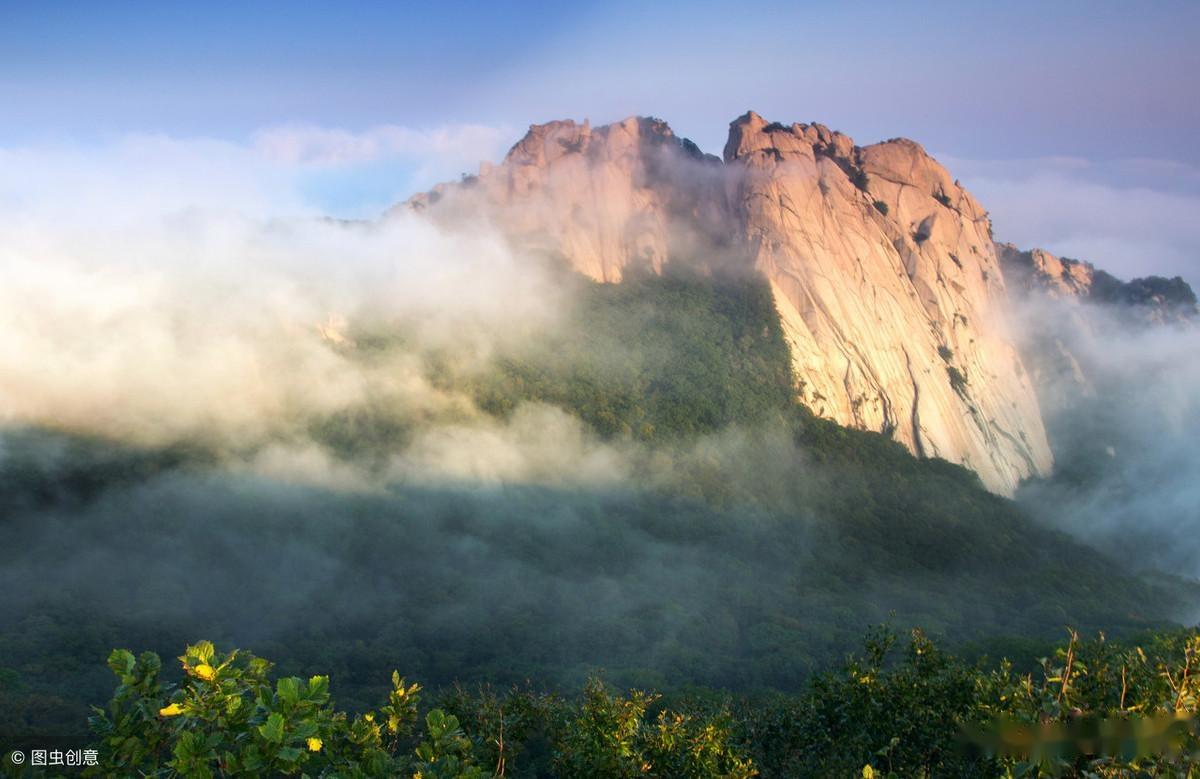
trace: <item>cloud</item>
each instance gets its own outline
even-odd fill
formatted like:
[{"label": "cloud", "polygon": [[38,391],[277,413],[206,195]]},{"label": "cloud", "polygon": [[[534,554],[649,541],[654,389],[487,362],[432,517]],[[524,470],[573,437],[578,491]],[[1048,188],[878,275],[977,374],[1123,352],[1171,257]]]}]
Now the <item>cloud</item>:
[{"label": "cloud", "polygon": [[254,137],[253,148],[268,159],[289,164],[328,167],[361,165],[397,157],[444,160],[448,158],[475,165],[481,160],[493,160],[512,142],[512,129],[467,124],[424,130],[392,125],[375,126],[359,132],[308,125],[289,125],[260,130]]},{"label": "cloud", "polygon": [[[1200,369],[1193,356],[1200,352],[1200,330],[1194,326],[1142,326],[1103,307],[1081,306],[1068,309],[1059,301],[1029,301],[1022,311],[1026,347],[1039,357],[1039,397],[1054,444],[1060,473],[1055,481],[1027,484],[1020,497],[1035,515],[1137,568],[1154,568],[1171,574],[1200,579],[1200,509],[1200,485],[1194,477],[1200,470],[1200,401],[1195,390],[1200,380]],[[1086,379],[1086,384],[1062,366],[1061,342]]]},{"label": "cloud", "polygon": [[313,126],[285,126],[262,129],[245,141],[139,133],[124,135],[93,145],[59,143],[0,148],[0,208],[102,224],[188,210],[212,210],[260,218],[329,214],[371,218],[399,199],[476,169],[481,162],[499,159],[515,135],[511,129],[478,125],[449,125],[428,130],[386,125],[359,131]]},{"label": "cloud", "polygon": [[997,239],[1014,243],[1023,248],[1040,247],[1059,255],[1086,260],[1122,278],[1151,275],[1182,276],[1193,283],[1200,282],[1200,168],[1180,162],[1129,158],[1100,163],[1078,158],[1048,158],[1002,161],[983,161],[942,157],[942,161],[976,195],[992,215]]},{"label": "cloud", "polygon": [[[540,268],[527,265],[485,224],[449,233],[424,220],[402,215],[375,226],[348,226],[324,220],[304,196],[303,164],[274,160],[256,147],[215,140],[130,135],[97,150],[57,146],[0,150],[0,166],[14,174],[0,179],[0,262],[5,282],[0,288],[0,422],[52,426],[158,444],[192,435],[241,446],[302,423],[307,415],[333,414],[380,396],[412,415],[462,414],[469,404],[429,385],[418,363],[425,351],[453,347],[463,360],[485,355],[499,343],[551,324],[563,295]],[[330,317],[361,327],[390,326],[410,340],[385,360],[365,360],[331,336]]]}]

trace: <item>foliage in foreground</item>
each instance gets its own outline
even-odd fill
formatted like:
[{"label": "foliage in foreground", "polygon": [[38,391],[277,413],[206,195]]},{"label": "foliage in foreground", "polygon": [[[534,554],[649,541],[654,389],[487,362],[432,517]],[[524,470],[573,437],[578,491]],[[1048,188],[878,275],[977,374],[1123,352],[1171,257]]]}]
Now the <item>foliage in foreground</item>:
[{"label": "foliage in foreground", "polygon": [[[197,777],[284,775],[367,777],[411,776],[415,779],[478,779],[486,774],[477,761],[482,754],[497,775],[504,775],[510,755],[518,752],[523,730],[510,724],[506,742],[503,707],[494,723],[485,716],[482,723],[499,728],[495,738],[482,746],[464,734],[459,718],[436,707],[419,717],[420,688],[394,673],[387,703],[381,708],[352,716],[333,709],[327,676],[281,678],[271,684],[268,662],[244,652],[217,653],[209,641],[190,646],[180,659],[185,675],[179,684],[162,683],[160,657],[148,652],[136,657],[127,650],[114,650],[107,663],[121,681],[107,709],[97,709],[91,725],[101,740],[101,774]],[[652,723],[645,717],[656,696],[634,691],[626,698],[611,695],[602,683],[592,680],[578,704],[547,696],[523,697],[527,722],[535,722],[550,744],[553,775],[568,777],[645,776],[748,778],[757,774],[749,761],[741,757],[732,744],[729,718],[716,716],[701,718],[663,710]]]},{"label": "foliage in foreground", "polygon": [[1071,637],[1034,673],[1018,674],[1007,661],[987,670],[942,652],[918,630],[900,651],[895,633],[883,627],[868,635],[864,652],[849,658],[840,670],[819,675],[802,695],[733,701],[713,691],[699,690],[664,705],[658,695],[637,691],[618,696],[594,678],[574,700],[521,688],[506,692],[454,690],[441,696],[438,708],[423,710],[420,687],[393,674],[391,694],[381,708],[353,715],[334,710],[327,677],[269,679],[270,663],[245,653],[218,654],[207,641],[189,647],[181,659],[184,675],[180,684],[163,683],[158,655],[113,651],[108,663],[121,682],[107,709],[98,709],[92,727],[101,738],[102,772],[183,777],[280,775],[457,777],[510,776],[606,777],[1003,776],[1200,776],[1200,734],[1195,721],[1200,693],[1200,630],[1153,635],[1137,645]]}]

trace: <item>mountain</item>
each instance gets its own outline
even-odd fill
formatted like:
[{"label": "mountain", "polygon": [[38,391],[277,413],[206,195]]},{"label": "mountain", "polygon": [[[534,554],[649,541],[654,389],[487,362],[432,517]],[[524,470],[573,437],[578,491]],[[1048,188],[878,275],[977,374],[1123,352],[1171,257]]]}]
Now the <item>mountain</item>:
[{"label": "mountain", "polygon": [[1125,282],[1085,261],[1057,257],[1041,249],[1023,251],[1010,243],[996,243],[996,250],[1008,283],[1022,291],[1023,297],[1042,296],[1062,301],[1067,306],[1089,303],[1101,306],[1106,312],[1128,321],[1150,324],[1186,324],[1195,322],[1200,316],[1196,294],[1180,276],[1169,278],[1154,276],[1138,278]]},{"label": "mountain", "polygon": [[985,210],[918,144],[901,138],[860,148],[848,137],[820,125],[770,123],[751,111],[733,122],[722,160],[705,154],[659,119],[633,118],[598,128],[565,120],[532,126],[499,166],[483,165],[479,174],[414,197],[397,208],[422,212],[444,221],[484,213],[521,248],[557,254],[585,277],[615,283],[635,269],[661,273],[669,263],[761,274],[768,280],[789,346],[800,400],[817,414],[848,426],[885,433],[919,456],[945,458],[974,470],[990,490],[1010,495],[1023,478],[1048,474],[1053,462],[1035,393],[1010,333],[1005,304],[1007,294]]}]

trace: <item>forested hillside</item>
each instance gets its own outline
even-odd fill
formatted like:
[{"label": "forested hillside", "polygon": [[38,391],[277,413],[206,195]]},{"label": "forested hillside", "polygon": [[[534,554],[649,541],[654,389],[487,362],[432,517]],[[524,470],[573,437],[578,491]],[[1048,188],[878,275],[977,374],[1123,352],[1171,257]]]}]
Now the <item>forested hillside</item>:
[{"label": "forested hillside", "polygon": [[[112,683],[101,661],[115,646],[152,649],[168,657],[201,636],[272,658],[283,675],[329,674],[339,707],[358,713],[382,700],[393,667],[442,692],[454,683],[575,690],[599,670],[611,684],[659,689],[673,696],[700,686],[771,700],[770,692],[824,696],[813,711],[835,705],[834,678],[806,686],[857,644],[868,625],[889,620],[898,629],[914,628],[969,655],[1009,655],[1024,669],[1068,626],[1115,635],[1167,626],[1193,591],[1177,581],[1135,579],[1116,563],[1032,522],[1015,504],[984,490],[973,473],[944,461],[918,459],[882,435],[842,428],[794,404],[788,355],[769,291],[759,279],[667,273],[605,285],[577,279],[568,319],[529,342],[491,354],[482,370],[448,349],[423,355],[429,381],[464,398],[553,462],[521,460],[525,481],[508,477],[512,450],[480,451],[480,462],[499,469],[432,481],[388,480],[389,465],[419,444],[426,453],[454,439],[454,425],[434,443],[421,431],[434,423],[399,414],[386,398],[338,415],[307,420],[303,426],[331,461],[376,480],[350,488],[295,483],[239,468],[239,456],[193,441],[154,450],[38,429],[6,433],[0,468],[0,729],[9,745],[84,733],[88,706],[108,699]],[[747,734],[735,728],[739,752],[764,767],[799,758],[776,755],[782,739],[815,739],[813,733]],[[407,343],[403,331],[353,331],[352,359],[380,362]]]}]

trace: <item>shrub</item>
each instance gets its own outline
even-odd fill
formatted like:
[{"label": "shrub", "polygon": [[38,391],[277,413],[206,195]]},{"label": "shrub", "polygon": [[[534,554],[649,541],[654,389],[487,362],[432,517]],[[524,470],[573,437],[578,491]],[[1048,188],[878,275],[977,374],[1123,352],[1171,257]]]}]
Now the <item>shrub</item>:
[{"label": "shrub", "polygon": [[951,386],[958,394],[962,395],[966,392],[968,384],[968,380],[965,374],[956,367],[948,364],[947,369]]},{"label": "shrub", "polygon": [[[222,777],[302,774],[307,777],[413,777],[417,779],[483,779],[477,753],[494,762],[496,775],[504,775],[512,757],[526,751],[520,743],[538,733],[549,736],[552,771],[559,777],[655,777],[748,779],[758,772],[733,741],[733,722],[727,711],[701,714],[660,710],[655,718],[646,714],[659,695],[632,690],[627,697],[612,694],[598,678],[589,679],[577,704],[554,697],[517,693],[500,700],[493,696],[450,695],[446,703],[464,717],[437,707],[425,713],[423,730],[417,727],[421,688],[393,672],[387,704],[377,709],[352,716],[332,708],[328,677],[268,679],[271,663],[243,652],[217,653],[210,642],[200,641],[180,656],[184,677],[178,685],[160,681],[161,662],[157,654],[113,650],[107,664],[121,682],[106,710],[97,708],[90,724],[100,739],[100,764],[91,775],[130,775]],[[476,739],[464,732],[463,720],[476,729]]]},{"label": "shrub", "polygon": [[664,710],[652,721],[647,721],[647,709],[659,696],[633,690],[627,698],[610,694],[601,681],[592,678],[586,685],[582,702],[569,710],[555,749],[555,775],[567,778],[656,776],[682,779],[712,777],[728,779],[748,779],[758,773],[749,760],[741,757],[730,742],[731,722],[726,714],[712,718]]},{"label": "shrub", "polygon": [[352,717],[331,707],[328,676],[280,678],[272,685],[268,677],[271,663],[240,651],[219,655],[208,641],[189,646],[180,660],[185,675],[179,685],[160,682],[161,661],[155,653],[144,653],[137,659],[129,650],[113,650],[107,664],[121,682],[106,710],[97,708],[91,727],[100,738],[100,770],[108,774],[116,770],[126,775],[225,776],[283,775],[388,777],[414,771],[416,776],[473,779],[481,776],[455,718],[435,709],[426,716],[426,729],[413,755],[396,753],[400,746],[414,740],[420,689],[394,673],[387,703],[379,709]]},{"label": "shrub", "polygon": [[878,212],[885,216],[889,213],[889,209],[888,204],[883,201],[879,200],[874,200],[873,205]]}]

